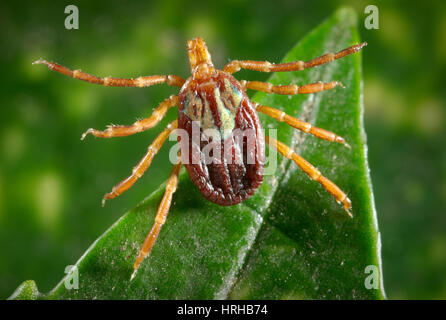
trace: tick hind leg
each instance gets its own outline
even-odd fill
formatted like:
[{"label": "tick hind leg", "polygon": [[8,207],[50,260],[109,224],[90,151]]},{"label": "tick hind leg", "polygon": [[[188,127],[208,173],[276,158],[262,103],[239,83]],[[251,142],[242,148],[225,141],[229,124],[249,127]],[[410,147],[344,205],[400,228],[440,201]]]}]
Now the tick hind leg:
[{"label": "tick hind leg", "polygon": [[157,137],[149,147],[147,152],[137,165],[133,169],[132,174],[128,177],[115,186],[110,193],[105,194],[102,203],[103,206],[106,200],[114,198],[118,196],[130,188],[144,173],[150,165],[154,157],[169,136],[171,132],[175,130],[178,126],[178,122],[179,121],[175,120],[167,126],[167,128],[157,136]]},{"label": "tick hind leg", "polygon": [[128,136],[140,132],[144,131],[153,127],[161,121],[165,115],[169,108],[178,105],[178,95],[172,95],[167,99],[160,103],[158,107],[155,109],[150,117],[137,121],[129,126],[109,126],[106,130],[102,131],[97,130],[90,128],[82,135],[81,140],[83,140],[88,134],[92,134],[96,137],[106,138]]},{"label": "tick hind leg", "polygon": [[171,204],[173,195],[177,188],[178,182],[178,176],[182,164],[178,158],[178,162],[174,166],[171,173],[167,183],[164,195],[160,204],[155,218],[155,222],[145,240],[140,251],[138,256],[135,261],[134,266],[134,270],[131,276],[131,280],[134,278],[140,265],[150,252],[157,239],[157,238],[162,227],[166,220]]},{"label": "tick hind leg", "polygon": [[227,72],[231,74],[240,70],[241,69],[247,69],[256,71],[267,72],[273,72],[296,71],[302,70],[325,64],[332,61],[336,60],[356,52],[368,44],[365,42],[363,43],[354,45],[347,48],[336,53],[328,53],[316,58],[306,62],[304,61],[297,61],[286,63],[275,64],[267,61],[258,61],[246,60],[242,61],[236,60],[230,62],[224,67],[223,71]]},{"label": "tick hind leg", "polygon": [[128,79],[124,78],[106,77],[103,78],[88,74],[80,70],[71,70],[59,64],[41,59],[32,63],[35,64],[45,64],[50,69],[70,77],[88,82],[105,86],[124,87],[145,87],[165,83],[172,86],[182,86],[186,80],[176,75],[164,75],[142,76],[135,78]]},{"label": "tick hind leg", "polygon": [[267,136],[265,138],[268,144],[276,149],[284,156],[294,161],[299,167],[303,171],[313,180],[318,182],[335,198],[337,202],[342,203],[345,210],[350,217],[353,217],[350,211],[351,207],[351,201],[343,191],[331,181],[322,175],[317,168],[312,165],[303,158],[297,154],[290,148],[281,142]]},{"label": "tick hind leg", "polygon": [[284,112],[275,108],[270,107],[253,103],[257,111],[269,116],[281,122],[284,122],[293,127],[304,132],[309,133],[321,139],[326,140],[332,142],[343,143],[346,147],[351,148],[349,144],[341,137],[332,132],[328,131],[324,129],[312,126],[311,124],[290,116]]}]

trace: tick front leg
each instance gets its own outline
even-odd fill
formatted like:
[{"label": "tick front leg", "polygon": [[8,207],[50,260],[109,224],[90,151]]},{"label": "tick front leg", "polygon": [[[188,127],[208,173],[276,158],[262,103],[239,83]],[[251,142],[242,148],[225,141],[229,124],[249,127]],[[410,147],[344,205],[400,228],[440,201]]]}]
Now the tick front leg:
[{"label": "tick front leg", "polygon": [[86,135],[91,134],[97,137],[106,138],[127,136],[130,135],[147,130],[153,127],[161,121],[165,115],[169,108],[178,105],[178,95],[173,95],[165,100],[155,109],[150,117],[137,121],[129,126],[109,126],[106,130],[102,131],[97,130],[90,128],[82,135],[81,140],[85,139]]},{"label": "tick front leg", "polygon": [[281,122],[284,122],[293,127],[304,132],[309,133],[321,139],[326,140],[332,142],[343,143],[346,147],[351,148],[349,144],[345,140],[345,139],[339,136],[334,133],[321,128],[315,127],[308,123],[295,118],[288,115],[284,112],[275,108],[270,107],[253,103],[257,111],[269,116]]},{"label": "tick front leg", "polygon": [[107,77],[101,78],[84,72],[80,70],[71,70],[59,64],[41,59],[32,63],[35,64],[45,64],[50,69],[70,77],[88,82],[105,86],[122,87],[148,87],[153,85],[165,83],[172,86],[182,86],[186,80],[176,75],[164,75],[142,76],[135,78],[127,79],[123,78]]},{"label": "tick front leg", "polygon": [[157,136],[157,137],[149,147],[147,152],[137,165],[133,169],[132,174],[128,177],[115,186],[110,193],[105,194],[102,203],[103,207],[106,200],[114,198],[118,196],[130,188],[144,173],[150,165],[154,157],[160,149],[172,131],[174,131],[178,126],[178,122],[179,121],[175,120],[167,126],[167,128]]},{"label": "tick front leg", "polygon": [[231,74],[238,71],[243,68],[256,71],[267,72],[273,72],[296,71],[307,69],[327,63],[354,53],[358,51],[368,44],[365,42],[363,43],[354,45],[347,48],[336,53],[328,53],[316,58],[306,62],[304,61],[297,61],[286,63],[277,64],[271,63],[267,61],[257,61],[247,60],[241,61],[235,60],[229,63],[224,67],[223,71],[227,72]]},{"label": "tick front leg", "polygon": [[351,207],[351,201],[343,191],[331,181],[325,177],[312,165],[303,158],[297,154],[290,148],[281,142],[267,136],[265,138],[267,142],[271,146],[275,148],[284,156],[294,161],[299,167],[303,171],[313,180],[318,182],[335,198],[338,203],[342,202],[345,210],[350,217],[353,217],[350,211]]},{"label": "tick front leg", "polygon": [[134,266],[134,270],[131,276],[130,280],[132,280],[136,274],[142,261],[147,257],[156,241],[160,231],[162,227],[166,220],[171,204],[173,195],[177,188],[178,182],[178,178],[179,172],[181,168],[181,163],[179,159],[178,161],[174,166],[167,183],[164,195],[160,204],[155,218],[155,222],[152,228],[146,238],[143,244],[138,256],[135,261]]},{"label": "tick front leg", "polygon": [[269,93],[274,93],[278,94],[287,95],[305,94],[314,93],[331,89],[337,86],[345,87],[340,82],[336,81],[332,81],[327,83],[319,82],[304,85],[300,86],[296,85],[280,85],[276,86],[269,83],[262,82],[258,81],[248,81],[242,80],[241,82],[243,89],[250,89],[264,92]]}]

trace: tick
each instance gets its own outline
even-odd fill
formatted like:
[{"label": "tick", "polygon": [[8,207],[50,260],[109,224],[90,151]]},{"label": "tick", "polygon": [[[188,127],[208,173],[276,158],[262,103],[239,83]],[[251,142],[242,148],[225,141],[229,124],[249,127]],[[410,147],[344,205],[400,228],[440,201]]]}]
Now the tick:
[{"label": "tick", "polygon": [[276,86],[269,83],[254,81],[237,80],[231,75],[241,69],[247,69],[264,72],[279,72],[303,70],[324,64],[359,51],[367,43],[357,44],[335,53],[328,53],[306,62],[300,61],[276,64],[265,61],[231,61],[221,70],[215,69],[205,43],[200,37],[186,42],[191,71],[191,75],[187,80],[175,75],[165,75],[143,76],[131,79],[110,77],[100,78],[78,70],[73,71],[61,65],[40,59],[32,64],[44,64],[50,69],[71,77],[104,86],[125,87],[146,87],[164,83],[168,85],[180,87],[179,94],[171,96],[159,104],[150,117],[137,121],[129,126],[110,126],[104,131],[89,129],[82,135],[82,140],[89,134],[103,138],[127,136],[152,128],[164,117],[168,109],[174,106],[178,106],[178,119],[170,123],[156,138],[140,162],[134,167],[131,175],[119,183],[108,193],[104,195],[103,201],[117,197],[131,187],[147,170],[156,154],[173,131],[185,133],[178,136],[180,150],[167,183],[164,195],[158,209],[153,226],[146,238],[135,262],[131,280],[135,275],[141,263],[150,252],[167,217],[174,193],[177,187],[180,168],[184,165],[191,179],[203,196],[210,201],[222,206],[236,205],[251,196],[262,183],[265,153],[265,142],[284,156],[292,160],[312,179],[320,183],[344,208],[350,217],[351,201],[341,189],[323,175],[312,165],[283,143],[265,135],[258,117],[258,112],[262,113],[302,131],[328,141],[340,143],[348,146],[344,139],[334,133],[311,125],[270,106],[260,105],[250,100],[246,94],[247,89],[285,95],[306,94],[328,90],[341,85],[337,80],[325,83],[319,82],[299,86],[294,84]]}]

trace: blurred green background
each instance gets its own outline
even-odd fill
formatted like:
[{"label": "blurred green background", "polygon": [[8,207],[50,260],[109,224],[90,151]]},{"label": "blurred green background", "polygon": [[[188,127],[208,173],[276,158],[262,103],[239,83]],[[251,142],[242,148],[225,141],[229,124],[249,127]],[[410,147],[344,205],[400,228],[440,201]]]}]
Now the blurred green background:
[{"label": "blurred green background", "polygon": [[[389,298],[446,299],[446,148],[445,110],[446,90],[446,4],[439,1],[410,2],[404,1],[257,1],[232,0],[220,5],[190,1],[129,2],[119,1],[65,1],[2,1],[0,5],[0,122],[0,298],[7,298],[24,279],[35,279],[41,292],[47,292],[62,278],[66,265],[73,264],[96,238],[124,213],[150,194],[169,175],[168,148],[162,150],[147,173],[130,191],[101,207],[102,195],[130,173],[160,129],[177,115],[174,109],[156,129],[131,137],[102,140],[89,137],[81,143],[80,134],[90,127],[102,129],[109,124],[131,124],[136,118],[147,117],[158,103],[178,89],[161,86],[149,88],[108,88],[77,81],[49,71],[44,66],[31,66],[31,62],[41,57],[97,75],[125,77],[172,73],[187,77],[189,73],[185,45],[187,39],[201,35],[207,43],[216,66],[221,67],[231,59],[247,59],[279,61],[300,38],[328,17],[340,6],[352,6],[358,14],[361,37],[370,44],[363,51],[365,123],[369,147],[369,159],[381,234],[385,290]],[[374,3],[379,9],[379,30],[365,30],[364,25],[364,7]],[[80,30],[66,30],[64,7],[76,3],[80,12]],[[269,75],[245,71],[236,74],[238,78],[265,80]]]}]

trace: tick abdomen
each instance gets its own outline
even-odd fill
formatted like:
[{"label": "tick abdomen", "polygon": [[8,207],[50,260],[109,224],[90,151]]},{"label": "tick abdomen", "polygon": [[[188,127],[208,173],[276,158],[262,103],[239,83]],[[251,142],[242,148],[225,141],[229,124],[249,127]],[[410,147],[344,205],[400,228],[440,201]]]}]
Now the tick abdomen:
[{"label": "tick abdomen", "polygon": [[238,204],[253,194],[263,181],[263,172],[265,153],[265,143],[263,131],[255,109],[237,80],[225,72],[218,71],[210,77],[202,80],[189,79],[182,88],[179,97],[178,128],[185,131],[179,131],[179,137],[182,160],[191,179],[205,198],[217,204],[226,206]]}]

